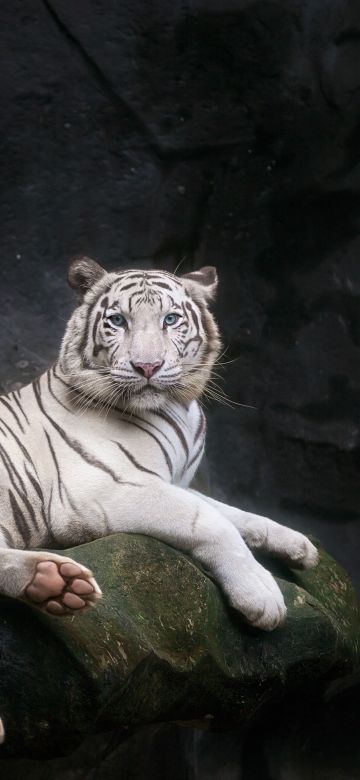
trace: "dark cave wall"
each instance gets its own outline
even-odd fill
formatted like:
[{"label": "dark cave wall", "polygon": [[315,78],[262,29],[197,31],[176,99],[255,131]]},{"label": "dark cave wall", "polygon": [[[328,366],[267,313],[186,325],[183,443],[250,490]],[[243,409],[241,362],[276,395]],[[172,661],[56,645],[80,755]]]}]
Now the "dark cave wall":
[{"label": "dark cave wall", "polygon": [[1,385],[6,389],[39,373],[54,356],[72,300],[64,282],[67,258],[77,252],[89,253],[107,266],[154,265],[173,270],[182,260],[181,271],[207,263],[218,266],[221,282],[216,310],[230,358],[238,358],[226,368],[226,389],[233,400],[257,409],[211,407],[208,470],[216,492],[246,508],[265,513],[316,533],[357,579],[360,448],[359,427],[360,159],[360,7],[356,0],[281,1],[205,0],[165,3],[65,0],[4,1],[0,8],[2,65],[0,108],[1,139],[0,266]]}]

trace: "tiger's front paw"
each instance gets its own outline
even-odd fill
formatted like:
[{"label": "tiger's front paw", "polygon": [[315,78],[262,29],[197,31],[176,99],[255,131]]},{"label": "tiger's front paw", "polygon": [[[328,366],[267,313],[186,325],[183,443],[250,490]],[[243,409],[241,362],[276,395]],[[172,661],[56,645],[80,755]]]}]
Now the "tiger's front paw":
[{"label": "tiger's front paw", "polygon": [[254,561],[251,565],[241,569],[238,585],[228,590],[229,599],[232,606],[240,612],[250,624],[263,630],[269,631],[273,630],[282,624],[286,617],[286,608],[283,596],[273,576],[259,564]]},{"label": "tiger's front paw", "polygon": [[273,555],[281,559],[293,568],[308,569],[317,565],[319,558],[318,551],[312,542],[303,534],[269,519],[249,513],[241,513],[241,522],[237,526],[241,535],[252,550],[256,550]]},{"label": "tiger's front paw", "polygon": [[318,564],[319,558],[319,554],[317,549],[307,537],[301,533],[287,529],[289,536],[288,543],[286,549],[289,564],[294,568],[305,569],[309,569],[314,567]]}]

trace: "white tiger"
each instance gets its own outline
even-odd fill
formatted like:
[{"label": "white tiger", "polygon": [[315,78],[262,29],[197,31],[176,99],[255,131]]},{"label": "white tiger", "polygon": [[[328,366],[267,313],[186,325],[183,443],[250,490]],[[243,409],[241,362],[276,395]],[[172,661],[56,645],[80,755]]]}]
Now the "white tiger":
[{"label": "white tiger", "polygon": [[222,588],[229,601],[253,625],[269,631],[283,622],[286,612],[283,596],[272,575],[255,560],[249,548],[260,549],[285,559],[291,566],[310,567],[317,563],[317,550],[306,537],[270,520],[215,501],[188,488],[202,458],[205,442],[205,418],[198,402],[221,346],[217,327],[207,305],[216,290],[216,270],[210,266],[181,277],[162,271],[132,270],[108,273],[90,258],[76,258],[69,267],[69,282],[78,294],[78,306],[69,321],[57,363],[33,383],[0,399],[0,593],[20,599],[56,616],[78,612],[95,603],[102,593],[91,572],[80,564],[47,550],[35,551],[30,548],[56,548],[75,545],[119,531],[148,534],[190,554],[206,568]]}]

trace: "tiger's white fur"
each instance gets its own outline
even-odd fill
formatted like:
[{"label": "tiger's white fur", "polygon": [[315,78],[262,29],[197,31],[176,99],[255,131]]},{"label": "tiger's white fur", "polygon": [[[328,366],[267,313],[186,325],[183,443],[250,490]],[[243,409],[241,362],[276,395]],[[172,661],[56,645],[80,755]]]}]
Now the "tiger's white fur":
[{"label": "tiger's white fur", "polygon": [[0,593],[22,599],[57,616],[92,606],[102,594],[90,571],[71,560],[48,551],[34,551],[30,548],[56,548],[80,544],[118,531],[148,534],[191,554],[219,583],[231,604],[252,624],[268,631],[283,622],[286,612],[283,596],[272,575],[255,560],[249,548],[260,549],[285,559],[293,566],[310,567],[317,563],[317,551],[307,538],[268,519],[222,504],[189,488],[205,448],[205,419],[198,400],[209,378],[220,345],[217,327],[207,305],[216,289],[216,269],[208,268],[180,277],[161,271],[127,271],[108,273],[89,258],[77,258],[69,268],[69,282],[78,294],[78,305],[67,326],[57,364],[31,385],[0,399]]}]

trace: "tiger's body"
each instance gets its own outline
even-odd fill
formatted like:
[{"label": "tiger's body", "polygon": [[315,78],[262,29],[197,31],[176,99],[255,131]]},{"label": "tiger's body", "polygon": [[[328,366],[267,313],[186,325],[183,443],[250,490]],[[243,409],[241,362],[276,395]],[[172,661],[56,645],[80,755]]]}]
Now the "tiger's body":
[{"label": "tiger's body", "polygon": [[119,531],[149,534],[193,555],[218,581],[232,605],[252,624],[270,631],[283,621],[286,610],[281,592],[271,574],[255,560],[249,548],[260,548],[301,567],[316,565],[317,552],[307,538],[268,519],[239,510],[203,496],[189,487],[201,460],[205,444],[205,419],[198,400],[209,379],[219,348],[218,330],[206,304],[217,282],[212,268],[179,278],[161,271],[107,273],[91,260],[79,258],[70,266],[70,284],[78,291],[79,305],[68,323],[58,362],[33,384],[0,399],[0,593],[17,597],[58,616],[94,605],[102,593],[91,573],[83,566],[48,550],[35,551],[30,548],[57,548],[80,544]]}]

